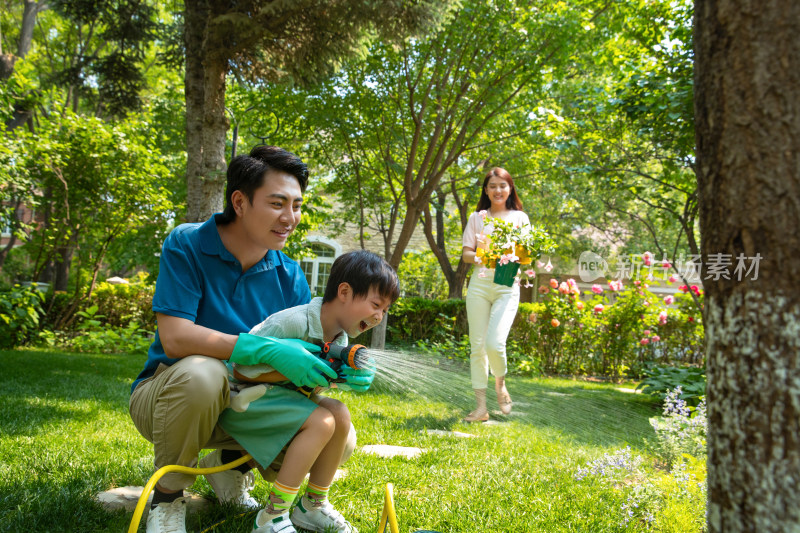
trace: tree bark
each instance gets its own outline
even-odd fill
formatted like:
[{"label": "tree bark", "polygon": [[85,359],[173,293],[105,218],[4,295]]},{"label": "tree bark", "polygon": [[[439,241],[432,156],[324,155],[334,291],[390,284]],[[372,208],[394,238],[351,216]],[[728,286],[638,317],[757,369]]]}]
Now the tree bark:
[{"label": "tree bark", "polygon": [[[0,80],[8,79],[12,74],[17,60],[25,57],[31,48],[36,20],[36,16],[40,9],[36,1],[24,0],[23,17],[21,23],[20,39],[19,39],[16,56],[12,54],[3,54],[0,50]],[[15,105],[13,114],[6,124],[7,129],[11,131],[24,124],[32,118],[33,114],[33,109],[27,109],[19,105]]]},{"label": "tree bark", "polygon": [[228,123],[224,112],[225,80],[227,69],[227,58],[221,57],[217,51],[226,48],[214,38],[213,28],[209,28],[210,10],[207,1],[185,2],[185,26],[184,40],[186,47],[185,84],[187,138],[187,208],[186,221],[197,222],[207,220],[213,213],[222,210],[226,164],[225,155],[225,142]]},{"label": "tree bark", "polygon": [[370,347],[376,349],[381,350],[385,349],[385,344],[387,327],[388,323],[388,312],[385,312],[382,321],[375,327],[373,328],[371,338]]},{"label": "tree bark", "polygon": [[[430,209],[428,206],[423,213],[423,224],[424,232],[430,248],[436,258],[448,284],[448,298],[453,299],[461,299],[463,295],[463,287],[467,274],[469,270],[469,266],[460,259],[455,270],[451,264],[446,249],[444,221],[443,211],[438,208],[435,217],[431,216]],[[444,205],[446,195],[439,193],[437,200],[438,205]],[[433,235],[432,218],[436,219],[436,236]]]},{"label": "tree bark", "polygon": [[31,47],[33,38],[33,33],[35,26],[37,13],[39,9],[37,1],[28,0],[24,0],[24,9],[17,55],[20,58],[24,58],[27,54]]},{"label": "tree bark", "polygon": [[695,107],[703,278],[709,278],[708,261],[712,254],[730,254],[735,266],[740,253],[746,258],[761,256],[757,277],[752,274],[741,280],[731,272],[730,279],[704,279],[708,390],[708,523],[710,532],[800,532],[800,364],[800,264],[797,260],[800,242],[796,228],[800,227],[800,4],[794,0],[698,0],[695,5]]},{"label": "tree bark", "polygon": [[65,246],[57,249],[57,255],[60,257],[54,261],[54,278],[53,287],[55,291],[67,291],[68,287],[69,275],[74,249],[72,246]]}]

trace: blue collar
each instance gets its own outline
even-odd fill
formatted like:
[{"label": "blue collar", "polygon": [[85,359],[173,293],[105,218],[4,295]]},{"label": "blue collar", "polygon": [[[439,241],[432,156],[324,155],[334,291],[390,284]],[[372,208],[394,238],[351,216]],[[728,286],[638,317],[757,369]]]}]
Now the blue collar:
[{"label": "blue collar", "polygon": [[[197,231],[200,239],[201,251],[207,255],[217,255],[224,261],[239,265],[239,262],[225,247],[221,239],[217,226],[217,217],[221,216],[221,213],[217,213],[210,218],[199,227]],[[274,268],[274,262],[282,263],[280,255],[270,249],[265,256],[257,263],[250,268],[247,272],[249,274],[255,273]]]}]

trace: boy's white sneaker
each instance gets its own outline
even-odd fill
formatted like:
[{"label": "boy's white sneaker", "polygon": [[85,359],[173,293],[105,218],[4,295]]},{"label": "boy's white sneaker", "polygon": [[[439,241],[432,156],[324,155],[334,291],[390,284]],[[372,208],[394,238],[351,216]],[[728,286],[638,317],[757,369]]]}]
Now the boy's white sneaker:
[{"label": "boy's white sneaker", "polygon": [[[256,480],[252,471],[244,474],[234,469],[228,470],[205,476],[215,493],[220,503],[232,503],[253,510],[261,508],[257,501],[250,496],[249,492],[254,486]],[[221,456],[221,450],[216,450],[201,459],[197,466],[201,468],[210,468],[222,465]]]},{"label": "boy's white sneaker", "polygon": [[162,502],[150,510],[147,520],[146,529],[146,533],[186,533],[185,525],[186,507],[186,503],[185,498],[181,497],[169,503]]},{"label": "boy's white sneaker", "polygon": [[297,533],[289,517],[289,511],[277,517],[270,520],[264,516],[265,512],[263,509],[257,514],[252,532],[257,533]]},{"label": "boy's white sneaker", "polygon": [[334,509],[327,499],[322,505],[313,507],[306,504],[307,498],[303,496],[294,509],[291,515],[291,521],[295,526],[319,533],[358,533],[357,529],[344,519],[341,513]]}]

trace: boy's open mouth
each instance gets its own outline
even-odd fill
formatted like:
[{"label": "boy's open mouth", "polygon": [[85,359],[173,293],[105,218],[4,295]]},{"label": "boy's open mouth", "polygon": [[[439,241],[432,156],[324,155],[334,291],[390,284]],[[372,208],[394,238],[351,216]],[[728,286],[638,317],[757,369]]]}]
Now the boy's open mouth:
[{"label": "boy's open mouth", "polygon": [[366,321],[362,320],[359,325],[360,329],[362,332],[368,329],[369,325]]}]

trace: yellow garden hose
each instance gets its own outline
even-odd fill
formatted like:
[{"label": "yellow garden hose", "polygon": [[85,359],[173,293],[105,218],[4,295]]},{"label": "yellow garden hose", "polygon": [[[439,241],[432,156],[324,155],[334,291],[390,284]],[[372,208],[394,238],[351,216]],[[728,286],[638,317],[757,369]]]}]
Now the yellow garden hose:
[{"label": "yellow garden hose", "polygon": [[[177,465],[171,465],[165,466],[156,471],[148,481],[143,489],[134,512],[128,533],[135,533],[138,529],[149,495],[160,478],[164,475],[171,472],[175,472],[192,475],[206,475],[220,472],[234,468],[252,459],[251,454],[246,454],[232,462],[215,467],[203,468],[194,468]],[[394,530],[393,533],[398,533]]]},{"label": "yellow garden hose", "polygon": [[[205,475],[217,473],[234,468],[253,458],[249,453],[234,461],[216,467],[204,468],[194,468],[177,465],[168,465],[157,470],[149,480],[143,489],[135,509],[129,528],[127,533],[136,533],[138,529],[149,495],[160,478],[167,473],[174,472],[192,475]],[[391,533],[400,533],[393,500],[393,483],[386,483],[384,505],[377,533],[386,533],[387,525]]]},{"label": "yellow garden hose", "polygon": [[387,483],[385,491],[385,497],[384,506],[378,529],[378,533],[386,533],[387,520],[391,533],[399,533],[399,529],[393,501],[393,487],[392,483]]}]

